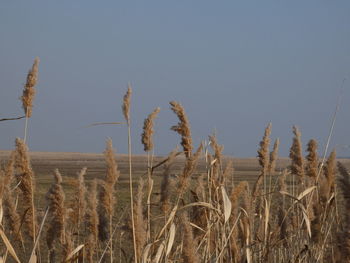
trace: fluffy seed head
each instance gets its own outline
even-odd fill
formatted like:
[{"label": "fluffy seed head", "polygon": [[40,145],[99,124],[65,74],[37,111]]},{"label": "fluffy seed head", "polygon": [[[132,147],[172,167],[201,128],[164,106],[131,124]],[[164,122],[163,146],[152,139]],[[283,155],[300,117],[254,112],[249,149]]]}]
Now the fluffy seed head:
[{"label": "fluffy seed head", "polygon": [[150,114],[148,116],[145,120],[144,122],[143,131],[141,139],[142,143],[144,147],[144,151],[146,151],[147,152],[152,150],[153,148],[153,136],[152,138],[154,131],[153,127],[154,125],[154,121],[158,114],[160,110],[160,108],[158,107]]},{"label": "fluffy seed head", "polygon": [[72,201],[73,202],[71,206],[72,210],[73,210],[70,216],[70,220],[72,221],[73,226],[79,229],[80,225],[83,220],[87,204],[86,203],[86,194],[87,190],[86,189],[84,176],[85,176],[87,169],[88,168],[84,167],[77,174],[77,179],[75,182],[75,188],[74,197]]},{"label": "fluffy seed head", "polygon": [[34,177],[34,173],[31,166],[29,157],[28,153],[28,149],[25,143],[21,139],[17,138],[16,141],[16,156],[15,161],[16,175],[17,183],[19,183],[19,187],[22,193],[22,198],[24,210],[28,210],[27,211],[24,216],[24,221],[28,235],[34,238],[37,227],[37,224],[35,214],[35,207],[33,206],[34,192],[34,182],[33,184]]},{"label": "fluffy seed head", "polygon": [[107,171],[105,179],[106,183],[111,185],[112,188],[114,188],[114,186],[118,179],[120,175],[117,164],[115,158],[115,152],[113,148],[112,140],[110,139],[108,139],[106,143],[106,148],[104,152],[104,154],[107,166]]},{"label": "fluffy seed head", "polygon": [[215,134],[209,136],[210,145],[214,152],[214,159],[216,160],[213,164],[213,178],[215,185],[217,185],[223,182],[223,178],[221,172],[221,167],[222,161],[221,163],[222,156],[223,146],[218,144],[217,139]]},{"label": "fluffy seed head", "polygon": [[312,139],[308,142],[307,147],[308,154],[306,158],[307,159],[307,163],[306,167],[307,175],[312,178],[316,178],[317,177],[318,169],[318,159],[317,148],[317,144],[316,140]]},{"label": "fluffy seed head", "polygon": [[[7,222],[10,230],[15,236],[16,240],[20,240],[21,236],[19,231],[20,229],[20,222],[21,220],[18,212],[16,208],[16,202],[13,193],[14,193],[11,188],[11,184],[13,180],[14,175],[15,153],[13,150],[9,161],[6,166],[4,173],[3,183],[0,187],[3,186],[3,202],[4,214],[4,218]],[[0,169],[0,175],[2,172]],[[1,194],[0,197],[1,200]]]},{"label": "fluffy seed head", "polygon": [[114,214],[115,200],[115,185],[118,179],[120,174],[117,168],[117,165],[115,159],[115,155],[112,144],[112,140],[111,142],[110,138],[107,142],[106,149],[104,153],[106,161],[107,167],[107,171],[105,179],[100,185],[101,187],[99,194],[99,206],[98,210],[99,220],[99,238],[103,241],[107,239],[110,231],[108,230],[110,227],[112,218]]},{"label": "fluffy seed head", "polygon": [[270,159],[269,166],[268,170],[270,174],[271,173],[275,172],[277,158],[278,158],[279,139],[277,138],[275,141],[274,145],[273,150],[270,154]]},{"label": "fluffy seed head", "polygon": [[24,87],[23,93],[21,97],[22,102],[22,106],[24,110],[25,114],[28,118],[31,117],[32,113],[33,104],[34,98],[36,92],[34,86],[36,85],[38,77],[38,72],[39,58],[35,58],[34,63],[32,67],[29,71],[27,77],[26,83]]},{"label": "fluffy seed head", "polygon": [[170,103],[172,111],[176,114],[180,121],[177,125],[171,127],[171,129],[181,135],[181,144],[184,150],[186,157],[188,158],[191,156],[193,147],[192,144],[192,139],[191,135],[190,124],[184,109],[182,105],[180,103],[173,101],[170,102]]},{"label": "fluffy seed head", "polygon": [[54,182],[46,195],[47,203],[48,201],[50,221],[49,228],[47,231],[47,239],[46,239],[49,250],[53,249],[53,244],[56,239],[61,243],[65,243],[62,239],[64,231],[65,215],[64,203],[65,197],[62,186],[61,185],[62,181],[62,177],[57,168],[54,173],[55,184]]},{"label": "fluffy seed head", "polygon": [[290,149],[290,156],[289,154],[291,161],[291,170],[292,174],[298,175],[301,181],[304,177],[304,162],[302,154],[301,134],[299,130],[295,125],[293,129],[294,136],[292,145]]},{"label": "fluffy seed head", "polygon": [[126,94],[124,95],[122,109],[124,117],[128,124],[130,123],[130,109],[131,99],[132,89],[130,84],[128,84],[128,88]]},{"label": "fluffy seed head", "polygon": [[268,168],[269,162],[269,148],[270,140],[271,128],[272,126],[270,122],[267,127],[265,129],[264,135],[262,140],[260,143],[260,147],[258,151],[259,164],[260,164],[263,169],[264,176],[266,173]]}]

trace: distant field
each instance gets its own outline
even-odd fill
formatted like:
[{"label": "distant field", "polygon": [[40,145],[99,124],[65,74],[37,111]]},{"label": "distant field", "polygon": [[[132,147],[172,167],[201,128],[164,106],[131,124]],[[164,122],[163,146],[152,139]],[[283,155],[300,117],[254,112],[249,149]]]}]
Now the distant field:
[{"label": "distant field", "polygon": [[[66,199],[70,200],[74,180],[77,174],[83,167],[87,167],[87,173],[85,177],[87,183],[94,179],[103,179],[105,175],[106,169],[105,159],[103,154],[91,153],[41,152],[30,152],[32,166],[35,173],[38,195],[39,206],[43,207],[44,204],[42,198],[53,182],[53,172],[57,167],[63,176],[63,186],[66,193]],[[229,159],[233,160],[234,173],[233,174],[233,183],[245,180],[252,184],[256,179],[259,174],[260,168],[257,158],[235,158],[226,156],[223,163],[223,167]],[[118,181],[117,190],[121,201],[128,201],[128,159],[127,155],[117,153],[116,158],[121,175]],[[136,182],[140,176],[146,176],[147,168],[147,157],[144,155],[134,155],[132,159],[133,167],[133,177]],[[184,157],[180,156],[175,159],[171,172],[175,176],[181,173],[184,162]],[[159,188],[160,179],[163,172],[163,165],[154,170],[155,188],[156,195]],[[277,162],[277,174],[290,164],[289,158],[280,158]],[[193,176],[195,177],[206,172],[205,160],[201,159]],[[8,158],[10,151],[0,151],[0,162],[2,163]],[[167,156],[156,156],[153,161],[154,165],[162,161]],[[350,168],[350,159],[339,159],[348,168]]]},{"label": "distant field", "polygon": [[[87,167],[87,173],[85,177],[87,183],[96,178],[103,179],[106,171],[106,164],[103,154],[89,153],[73,153],[51,152],[31,152],[30,154],[32,167],[35,172],[39,206],[43,208],[45,204],[43,201],[43,196],[49,188],[53,181],[53,172],[57,167],[63,176],[63,187],[66,194],[66,199],[70,201],[74,180],[77,174],[83,167]],[[233,176],[234,181],[240,181],[245,180],[251,183],[255,181],[259,173],[260,167],[256,158],[233,158],[234,173]],[[118,181],[117,190],[119,197],[119,206],[124,200],[128,203],[128,159],[127,155],[117,154],[116,158],[121,175]],[[132,159],[133,167],[133,177],[136,182],[140,176],[146,176],[147,168],[147,157],[144,155],[134,155]],[[184,161],[184,156],[178,156],[173,163],[171,173],[175,176],[182,172]],[[155,194],[157,194],[162,173],[163,173],[163,165],[154,170],[155,186]],[[199,162],[194,177],[206,172],[205,163],[204,159]],[[277,170],[281,170],[289,164],[289,158],[278,160]],[[4,162],[8,157],[11,151],[0,151],[0,162]],[[162,161],[167,156],[158,156],[154,158],[154,165]],[[227,157],[226,156],[225,161],[231,158]]]}]

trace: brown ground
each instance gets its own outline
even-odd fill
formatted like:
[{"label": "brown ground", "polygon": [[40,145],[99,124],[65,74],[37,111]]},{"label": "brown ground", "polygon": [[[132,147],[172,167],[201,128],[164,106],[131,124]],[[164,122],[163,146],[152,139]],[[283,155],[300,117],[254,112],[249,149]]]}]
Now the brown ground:
[{"label": "brown ground", "polygon": [[[106,170],[104,158],[103,154],[87,153],[69,153],[47,152],[30,152],[31,161],[36,177],[37,196],[40,206],[44,205],[43,200],[44,195],[49,188],[53,180],[52,176],[54,169],[58,168],[63,176],[63,186],[66,193],[67,200],[69,200],[74,189],[74,180],[78,171],[84,167],[87,167],[86,181],[89,182],[94,178],[103,179]],[[259,173],[260,168],[258,163],[257,158],[232,158],[234,169],[233,178],[234,182],[245,180],[251,183],[255,181]],[[118,184],[119,199],[122,203],[128,200],[127,196],[128,186],[128,156],[119,154],[116,157],[119,169],[121,173]],[[142,175],[146,175],[147,169],[147,157],[144,155],[134,155],[132,159],[133,167],[133,177],[135,181]],[[175,176],[181,172],[184,160],[182,156],[176,158],[171,172]],[[161,166],[154,171],[155,185],[155,194],[158,192],[161,176],[164,168]],[[276,171],[280,172],[290,164],[288,158],[280,158],[277,163]],[[205,165],[205,161],[201,159],[194,176],[199,175],[206,172]],[[0,164],[4,163],[9,155],[10,151],[0,151]],[[348,168],[350,168],[350,159],[342,159],[341,161]],[[154,157],[154,165],[165,159],[164,157]],[[225,157],[224,166],[229,157]]]}]

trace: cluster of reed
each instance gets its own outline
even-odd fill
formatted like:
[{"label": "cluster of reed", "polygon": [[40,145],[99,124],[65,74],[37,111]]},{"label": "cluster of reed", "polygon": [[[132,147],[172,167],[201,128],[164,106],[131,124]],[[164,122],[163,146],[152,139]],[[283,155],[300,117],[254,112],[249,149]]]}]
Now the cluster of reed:
[{"label": "cluster of reed", "polygon": [[[88,171],[84,167],[77,175],[73,202],[67,203],[62,185],[62,176],[58,170],[53,172],[54,180],[46,195],[47,207],[35,207],[35,174],[31,166],[26,143],[20,139],[16,139],[16,147],[6,164],[0,170],[0,230],[1,242],[0,251],[0,262],[121,262],[186,262],[190,263],[205,262],[235,262],[350,262],[350,217],[348,213],[350,206],[350,177],[345,167],[339,162],[339,180],[336,179],[337,167],[335,150],[324,160],[318,157],[316,140],[310,140],[307,145],[307,155],[303,156],[301,132],[293,126],[294,137],[290,151],[290,166],[282,171],[275,168],[278,156],[279,139],[270,148],[271,123],[267,126],[258,150],[260,173],[254,184],[233,180],[233,162],[224,160],[223,146],[218,143],[215,135],[209,136],[208,142],[203,142],[196,148],[193,144],[189,120],[182,105],[176,102],[170,102],[171,110],[178,116],[179,123],[170,128],[181,136],[182,151],[175,149],[160,163],[154,164],[153,147],[154,121],[160,111],[157,107],[145,120],[141,138],[147,157],[147,171],[138,180],[138,187],[134,187],[130,132],[131,126],[130,109],[131,87],[129,87],[122,106],[128,129],[129,155],[130,210],[127,203],[121,211],[117,210],[117,185],[120,174],[111,140],[107,140],[105,156],[107,170],[104,177],[87,183],[84,177]],[[172,164],[178,155],[183,155],[183,170],[176,179],[171,174]],[[163,169],[159,191],[154,189],[154,169]],[[196,170],[199,160],[206,163],[206,172],[198,176]],[[30,117],[29,104],[25,116]]]}]

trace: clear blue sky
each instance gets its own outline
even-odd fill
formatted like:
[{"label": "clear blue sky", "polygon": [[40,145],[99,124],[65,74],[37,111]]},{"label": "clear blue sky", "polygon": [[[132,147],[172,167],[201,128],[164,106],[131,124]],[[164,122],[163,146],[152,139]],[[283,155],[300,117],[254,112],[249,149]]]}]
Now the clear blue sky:
[{"label": "clear blue sky", "polygon": [[[165,154],[179,143],[179,137],[168,128],[178,121],[169,108],[168,101],[175,100],[181,102],[187,111],[192,127],[193,138],[196,145],[215,130],[220,143],[225,144],[225,153],[237,156],[255,156],[264,128],[271,121],[273,125],[272,139],[279,137],[281,141],[281,154],[286,156],[292,140],[291,125],[300,127],[304,144],[311,138],[317,139],[322,146],[326,139],[341,83],[344,77],[350,77],[350,1],[323,1],[319,0],[301,1],[183,1],[115,1],[63,0],[59,1],[35,0],[31,1],[1,0],[0,5],[0,118],[22,115],[22,111],[19,99],[27,73],[36,55],[41,59],[35,106],[29,125],[29,145],[32,151],[54,151],[103,152],[106,137],[111,137],[118,152],[127,152],[126,127],[116,126],[84,128],[87,123],[122,120],[121,103],[128,81],[133,85],[132,112],[133,149],[135,153],[141,153],[140,135],[142,131],[143,120],[155,107],[160,106],[161,110],[156,125],[155,154]],[[331,147],[337,146],[340,155],[350,155],[350,150],[340,146],[350,145],[350,80],[347,79]],[[15,137],[23,137],[24,121],[0,123],[0,149],[12,149]]]}]

